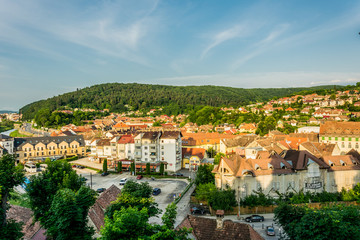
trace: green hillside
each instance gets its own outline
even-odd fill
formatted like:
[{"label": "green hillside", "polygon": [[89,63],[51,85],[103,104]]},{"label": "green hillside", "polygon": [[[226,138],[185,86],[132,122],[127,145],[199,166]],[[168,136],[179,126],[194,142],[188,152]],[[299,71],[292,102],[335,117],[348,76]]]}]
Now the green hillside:
[{"label": "green hillside", "polygon": [[259,88],[249,89],[215,86],[176,86],[160,85],[140,84],[132,83],[128,84],[118,83],[108,83],[104,84],[96,85],[43,100],[38,101],[27,105],[20,109],[20,111],[25,119],[32,119],[40,109],[48,109],[51,111],[67,106],[73,108],[87,108],[100,109],[109,108],[113,112],[121,112],[126,110],[125,104],[131,106],[134,110],[143,109],[147,109],[155,107],[172,107],[176,106],[178,112],[185,112],[188,105],[205,105],[217,107],[222,106],[238,106],[255,102],[268,100],[275,97],[281,97],[293,94],[302,91],[308,91],[334,88],[334,86],[323,86],[308,88]]}]

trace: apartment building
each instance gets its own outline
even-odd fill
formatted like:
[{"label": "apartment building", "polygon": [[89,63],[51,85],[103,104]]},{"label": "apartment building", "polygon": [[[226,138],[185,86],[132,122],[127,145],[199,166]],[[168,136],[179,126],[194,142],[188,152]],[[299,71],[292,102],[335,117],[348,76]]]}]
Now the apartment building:
[{"label": "apartment building", "polygon": [[3,154],[7,153],[12,154],[14,153],[14,140],[13,138],[6,135],[0,134],[0,158]]},{"label": "apartment building", "polygon": [[14,138],[14,146],[16,153],[16,157],[18,162],[25,163],[28,161],[41,161],[47,158],[51,158],[56,159],[63,157],[78,156],[83,156],[85,153],[85,145],[84,141],[83,136],[78,135],[76,136],[68,136],[44,137]]}]

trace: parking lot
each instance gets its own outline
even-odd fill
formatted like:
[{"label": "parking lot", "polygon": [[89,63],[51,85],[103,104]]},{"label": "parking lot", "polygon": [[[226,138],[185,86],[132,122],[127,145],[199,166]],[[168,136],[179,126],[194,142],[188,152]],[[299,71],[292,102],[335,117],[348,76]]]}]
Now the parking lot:
[{"label": "parking lot", "polygon": [[[75,168],[78,174],[87,179],[86,181],[87,185],[91,187],[95,190],[99,188],[108,188],[113,184],[121,189],[122,189],[123,185],[119,185],[120,179],[125,178],[128,180],[132,179],[138,182],[149,182],[150,186],[154,188],[161,188],[161,192],[158,196],[153,196],[155,200],[162,212],[157,218],[155,217],[150,218],[150,223],[161,223],[161,217],[165,210],[168,204],[170,204],[174,199],[174,195],[178,196],[186,187],[188,183],[188,179],[157,179],[153,180],[150,178],[143,178],[137,181],[136,176],[131,176],[129,172],[127,172],[120,174],[110,174],[106,176],[102,176],[95,171],[86,168],[82,169]],[[189,205],[186,203],[186,199],[184,199],[185,203],[182,204]],[[188,201],[191,199],[188,197]],[[181,210],[184,211],[183,207]]]}]

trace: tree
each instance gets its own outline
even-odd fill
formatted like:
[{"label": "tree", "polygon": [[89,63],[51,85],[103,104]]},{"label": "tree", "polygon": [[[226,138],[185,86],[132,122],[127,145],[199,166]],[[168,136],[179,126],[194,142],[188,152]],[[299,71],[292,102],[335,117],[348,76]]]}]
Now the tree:
[{"label": "tree", "polygon": [[163,175],[164,173],[164,163],[161,162],[160,167],[160,175]]},{"label": "tree", "polygon": [[122,173],[122,161],[119,161],[118,164],[117,171],[118,173]]},{"label": "tree", "polygon": [[103,164],[103,172],[107,172],[107,166],[108,168],[107,163],[107,159],[104,159]]},{"label": "tree", "polygon": [[220,152],[216,154],[214,158],[214,163],[215,165],[219,164],[220,161],[223,156],[224,158],[225,154]]},{"label": "tree", "polygon": [[30,177],[30,182],[27,186],[26,190],[29,195],[31,208],[34,213],[34,218],[39,221],[43,224],[49,214],[49,210],[51,206],[53,198],[58,190],[61,189],[67,188],[76,192],[85,184],[81,179],[79,175],[73,170],[70,164],[65,161],[60,160],[52,162],[49,162],[46,170],[38,175]]},{"label": "tree", "polygon": [[155,202],[153,198],[146,198],[136,197],[128,193],[122,193],[122,194],[118,196],[117,200],[116,200],[107,208],[104,215],[112,219],[115,213],[115,212],[120,210],[123,208],[127,208],[131,207],[139,209],[146,208],[150,216],[155,216],[162,211],[156,207],[159,206]]},{"label": "tree", "polygon": [[350,206],[340,205],[326,206],[319,209],[312,209],[305,206],[297,206],[282,204],[275,209],[275,221],[283,227],[288,236],[292,239],[320,239],[318,240],[327,239],[331,240],[334,239],[360,239],[360,207],[351,205]]},{"label": "tree", "polygon": [[210,158],[214,158],[216,155],[217,154],[215,149],[212,147],[211,147],[206,150],[207,154],[209,157]]},{"label": "tree", "polygon": [[88,226],[88,212],[90,207],[95,203],[96,197],[95,191],[87,187],[82,186],[76,193],[68,188],[60,189],[56,194],[49,210],[49,214],[43,225],[47,230],[46,234],[54,239],[76,239],[80,240],[85,239],[91,239],[95,231],[92,227]]},{"label": "tree", "polygon": [[204,201],[208,201],[210,197],[213,193],[217,191],[217,189],[214,183],[206,183],[204,184],[199,184],[196,189],[196,199],[201,201],[206,200]]},{"label": "tree", "polygon": [[210,195],[209,201],[208,201],[211,207],[216,210],[230,210],[235,206],[237,205],[237,202],[235,198],[235,191],[230,189],[225,189],[227,190],[218,190]]},{"label": "tree", "polygon": [[195,184],[197,185],[209,183],[215,183],[215,180],[213,172],[212,174],[213,166],[214,165],[205,164],[207,165],[200,165],[198,168],[197,175],[196,173]]},{"label": "tree", "polygon": [[146,175],[150,175],[150,163],[146,163]]},{"label": "tree", "polygon": [[150,198],[152,193],[153,188],[150,186],[148,182],[144,182],[138,183],[133,180],[128,180],[130,181],[127,181],[122,190],[122,193],[127,193],[135,197],[140,198]]},{"label": "tree", "polygon": [[133,161],[130,166],[131,166],[131,174],[135,174],[134,175],[136,174],[135,164]]},{"label": "tree", "polygon": [[8,201],[11,197],[11,193],[14,187],[24,182],[25,178],[23,173],[21,169],[15,166],[16,159],[15,159],[14,155],[4,154],[0,159],[0,201],[1,205],[0,212],[0,239],[20,239],[23,235],[21,232],[21,224],[16,222],[12,220],[6,219],[6,212],[9,207]]}]

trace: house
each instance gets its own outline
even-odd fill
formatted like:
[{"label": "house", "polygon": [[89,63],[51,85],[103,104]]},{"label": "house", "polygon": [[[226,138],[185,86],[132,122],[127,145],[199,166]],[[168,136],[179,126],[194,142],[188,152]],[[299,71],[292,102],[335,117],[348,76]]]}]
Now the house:
[{"label": "house", "polygon": [[359,152],[360,125],[360,122],[342,122],[328,121],[320,125],[319,141],[326,143],[333,143],[333,144],[337,143],[343,155],[347,152],[349,152],[352,148]]},{"label": "house", "polygon": [[198,167],[201,163],[204,158],[207,158],[206,150],[202,148],[184,148],[183,146],[182,151],[182,168],[189,169],[192,171],[196,171]]},{"label": "house", "polygon": [[333,192],[337,192],[343,188],[348,189],[360,181],[360,164],[359,160],[350,155],[342,156],[324,156],[323,160],[318,158],[306,151],[287,150],[282,152],[280,155],[276,154],[272,154],[268,158],[256,159],[249,159],[243,158],[237,155],[231,156],[230,158],[222,157],[218,166],[214,168],[213,173],[215,173],[215,183],[218,188],[224,188],[229,187],[236,191],[237,196],[242,198],[256,191],[262,190],[264,193],[274,197],[278,196],[277,192],[282,193],[286,193],[290,191],[320,192],[324,191]]},{"label": "house", "polygon": [[244,123],[240,125],[239,128],[239,132],[244,133],[251,133],[255,134],[255,133],[257,129],[256,125],[253,123],[246,124],[248,123]]},{"label": "house", "polygon": [[340,155],[341,152],[339,146],[336,144],[327,143],[309,142],[304,142],[299,145],[299,150],[305,150],[317,157],[317,158],[321,158],[325,156],[333,156]]},{"label": "house", "polygon": [[121,190],[117,187],[115,185],[111,185],[110,188],[106,189],[96,200],[94,205],[89,209],[88,216],[89,217],[91,221],[89,223],[95,228],[96,232],[100,232],[101,227],[104,225],[105,211],[106,209],[111,203],[112,202],[116,200],[119,194],[121,194]]},{"label": "house", "polygon": [[0,134],[0,158],[6,151],[6,153],[13,154],[14,152],[14,138],[8,136],[3,134]]},{"label": "house", "polygon": [[221,139],[220,142],[220,152],[226,154],[234,152],[236,152],[236,148],[241,147],[239,148],[244,148],[246,147],[252,142],[259,137],[256,135],[244,135],[242,136],[236,136],[235,138],[227,139]]},{"label": "house", "polygon": [[182,228],[191,228],[192,230],[189,237],[192,239],[201,240],[219,240],[217,239],[226,240],[235,240],[233,239],[242,240],[263,240],[260,234],[255,231],[249,224],[244,223],[234,222],[230,220],[224,220],[224,211],[218,210],[217,213],[217,219],[201,217],[199,216],[187,215],[184,219],[179,225],[176,229],[178,230]]},{"label": "house", "polygon": [[212,147],[214,150],[219,151],[220,147],[220,140],[223,139],[229,139],[234,138],[237,136],[235,135],[224,134],[216,133],[190,133],[182,132],[183,136],[182,141],[182,145],[188,147],[198,147],[203,148],[207,150]]}]

